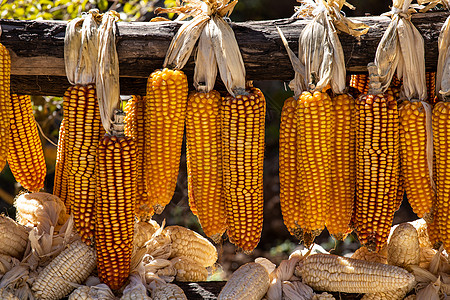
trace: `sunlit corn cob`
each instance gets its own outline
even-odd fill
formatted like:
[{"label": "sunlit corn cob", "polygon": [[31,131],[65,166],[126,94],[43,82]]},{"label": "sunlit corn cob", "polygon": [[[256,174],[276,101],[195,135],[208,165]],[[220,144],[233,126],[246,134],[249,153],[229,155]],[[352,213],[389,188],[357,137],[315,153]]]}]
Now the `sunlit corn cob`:
[{"label": "sunlit corn cob", "polygon": [[194,210],[206,235],[217,241],[226,230],[225,204],[223,196],[222,164],[220,110],[221,97],[219,92],[213,90],[207,93],[197,92],[190,93],[187,105],[186,126],[186,150],[189,202],[192,210],[192,203],[195,207]]},{"label": "sunlit corn cob", "polygon": [[0,217],[0,240],[4,241],[0,245],[0,254],[11,256],[16,258],[21,259],[27,246],[28,238],[28,232],[27,228],[19,224],[12,219],[2,214]]},{"label": "sunlit corn cob", "polygon": [[0,155],[0,171],[3,169],[6,163],[8,154],[8,144],[10,137],[10,119],[12,111],[11,112],[10,89],[10,82],[11,64],[9,52],[0,42],[0,82],[1,80],[0,89]]},{"label": "sunlit corn cob", "polygon": [[46,174],[46,167],[43,149],[33,114],[31,99],[30,95],[23,95],[11,94],[11,105],[10,136],[8,145],[8,164],[16,180],[26,189],[30,191],[38,191],[44,187],[44,182]]},{"label": "sunlit corn cob", "polygon": [[5,288],[0,288],[0,299],[5,300],[21,300],[16,296],[12,293],[12,292]]},{"label": "sunlit corn cob", "polygon": [[356,132],[357,147],[356,154],[357,166],[355,219],[356,223],[356,228],[360,242],[371,250],[378,250],[386,243],[389,233],[398,200],[399,148],[399,130],[397,104],[394,98],[388,94],[370,95],[361,95],[357,102]]},{"label": "sunlit corn cob", "polygon": [[125,135],[134,138],[136,146],[137,152],[136,160],[137,164],[137,171],[136,176],[137,180],[136,201],[136,214],[140,219],[145,220],[150,219],[154,212],[153,208],[150,202],[146,186],[145,173],[145,157],[144,159],[145,151],[145,97],[136,95],[130,99],[125,107],[126,116],[125,119]]},{"label": "sunlit corn cob", "polygon": [[104,284],[97,284],[99,285],[91,286],[81,286],[73,291],[70,295],[68,299],[69,300],[116,300],[116,298],[108,286]]},{"label": "sunlit corn cob", "polygon": [[179,168],[185,121],[187,97],[188,97],[188,84],[186,76],[181,70],[173,70],[165,68],[154,72],[149,76],[147,84],[145,131],[146,140],[145,145],[145,169],[147,186],[150,200],[157,215],[162,212],[164,208],[171,200],[175,190]]},{"label": "sunlit corn cob", "polygon": [[250,88],[247,95],[228,96],[223,99],[221,110],[222,140],[223,178],[226,216],[228,228],[228,236],[231,242],[245,251],[252,251],[258,243],[260,238],[263,220],[263,172],[264,150],[265,114],[265,97],[258,88]]},{"label": "sunlit corn cob", "polygon": [[350,86],[358,89],[362,94],[366,94],[368,91],[369,87],[368,85],[369,81],[369,77],[367,73],[362,73],[360,74],[352,74],[350,80]]},{"label": "sunlit corn cob", "polygon": [[427,144],[426,121],[425,110],[421,102],[412,102],[406,99],[400,106],[399,110],[400,124],[401,168],[404,179],[405,188],[408,200],[413,210],[421,218],[425,214],[430,213],[434,200],[434,191],[433,193],[429,172],[427,156]]},{"label": "sunlit corn cob", "polygon": [[215,247],[206,239],[199,234],[191,230],[181,226],[169,226],[164,229],[164,232],[168,233],[172,241],[172,249],[170,257],[171,258],[182,256],[186,256],[193,259],[199,263],[204,267],[208,267],[213,265],[217,260],[217,251]]},{"label": "sunlit corn cob", "polygon": [[208,272],[205,267],[204,267],[190,257],[183,256],[177,257],[172,259],[171,261],[173,265],[177,271],[176,276],[177,281],[193,282],[200,281],[206,281],[208,274]]},{"label": "sunlit corn cob", "polygon": [[33,283],[32,288],[34,295],[37,299],[48,300],[58,300],[64,297],[74,289],[74,284],[80,284],[85,281],[88,276],[94,269],[96,264],[95,257],[95,252],[92,248],[81,242],[76,241],[71,244],[62,252],[47,266],[41,271]]},{"label": "sunlit corn cob", "polygon": [[389,264],[401,267],[408,269],[410,265],[418,265],[420,261],[420,248],[417,230],[414,227],[414,226],[408,223],[402,223],[396,228],[390,237],[388,242],[387,249],[387,259]]},{"label": "sunlit corn cob", "polygon": [[65,160],[67,172],[68,193],[66,199],[62,199],[65,203],[71,213],[73,213],[75,226],[83,241],[89,244],[93,239],[95,225],[94,216],[94,207],[96,186],[95,165],[99,141],[103,136],[105,132],[101,124],[100,113],[96,93],[95,85],[89,84],[85,86],[79,85],[72,86],[67,89],[64,96],[65,138]]},{"label": "sunlit corn cob", "polygon": [[368,261],[371,261],[380,263],[387,264],[387,259],[386,255],[381,254],[381,252],[373,252],[369,251],[367,247],[362,246],[355,251],[351,257],[351,258],[356,259]]},{"label": "sunlit corn cob", "polygon": [[153,300],[187,300],[187,298],[184,292],[181,288],[174,284],[168,283],[164,284],[157,284],[155,288],[152,289],[151,294]]},{"label": "sunlit corn cob", "polygon": [[352,293],[370,293],[391,291],[411,285],[414,280],[414,276],[404,269],[394,266],[367,261],[365,261],[328,254],[313,254],[300,261],[296,269],[295,274],[302,277],[302,281],[316,290],[332,291]]},{"label": "sunlit corn cob", "polygon": [[59,131],[57,151],[55,168],[54,181],[53,194],[58,197],[65,199],[67,198],[67,177],[68,173],[63,171],[66,167],[65,154],[66,154],[65,147],[65,119],[63,118],[60,125]]},{"label": "sunlit corn cob", "polygon": [[336,299],[333,295],[326,292],[319,294],[314,294],[312,298],[310,299],[313,300],[336,300]]},{"label": "sunlit corn cob", "polygon": [[[448,217],[450,214],[450,201],[449,197],[450,193],[450,173],[449,169],[450,163],[450,155],[449,151],[450,143],[450,102],[439,102],[434,106],[433,113],[433,133],[434,151],[436,159],[436,187],[437,191],[436,196],[436,203],[434,219],[438,226],[439,234],[439,239],[443,244],[444,248],[448,251],[450,251],[450,218]],[[430,234],[430,240],[432,237]]]},{"label": "sunlit corn cob", "polygon": [[349,225],[352,216],[355,192],[356,172],[356,154],[355,150],[356,146],[355,131],[355,99],[348,94],[341,94],[332,98],[332,107],[334,114],[334,134],[332,135],[331,166],[331,181],[332,187],[329,201],[330,205],[330,211],[332,211],[326,221],[326,226],[330,234],[339,239],[343,239],[350,232]]},{"label": "sunlit corn cob", "polygon": [[298,225],[303,231],[300,237],[306,245],[310,245],[318,234],[323,230],[329,214],[331,191],[331,178],[332,144],[334,131],[332,126],[334,122],[332,104],[331,100],[327,93],[321,92],[303,92],[299,98],[298,102],[296,119],[297,123],[297,150],[299,154],[297,157],[297,171],[300,176],[298,186],[299,190],[300,208],[300,216]]},{"label": "sunlit corn cob", "polygon": [[128,278],[130,270],[131,257],[133,246],[135,205],[136,183],[136,147],[133,139],[125,136],[106,135],[99,143],[96,169],[97,181],[97,191],[95,199],[96,222],[95,231],[95,236],[98,265],[98,272],[100,280],[108,285],[111,289],[116,290],[120,288]]},{"label": "sunlit corn cob", "polygon": [[228,280],[218,296],[218,300],[246,299],[253,300],[261,299],[267,291],[269,287],[269,275],[266,269],[261,265],[257,263],[246,263],[235,271]]},{"label": "sunlit corn cob", "polygon": [[300,205],[300,200],[297,195],[299,190],[298,183],[299,177],[297,171],[297,153],[296,149],[297,145],[297,131],[296,114],[297,100],[290,96],[284,103],[281,114],[281,118],[279,140],[279,169],[280,191],[280,202],[284,223],[292,235],[299,235],[297,224],[299,219]]},{"label": "sunlit corn cob", "polygon": [[427,90],[428,102],[430,103],[434,103],[434,99],[436,95],[435,93],[436,79],[436,72],[426,72],[426,82]]}]

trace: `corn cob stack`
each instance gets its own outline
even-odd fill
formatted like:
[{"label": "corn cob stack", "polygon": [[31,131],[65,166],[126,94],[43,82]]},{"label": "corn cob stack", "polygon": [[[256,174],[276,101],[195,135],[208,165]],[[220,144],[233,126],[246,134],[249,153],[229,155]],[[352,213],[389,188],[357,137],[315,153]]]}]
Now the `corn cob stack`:
[{"label": "corn cob stack", "polygon": [[136,201],[136,213],[142,221],[150,219],[154,212],[153,208],[150,204],[148,197],[147,187],[146,187],[144,158],[145,152],[145,97],[136,95],[130,99],[125,107],[126,116],[125,119],[125,135],[134,138],[137,151],[137,171],[136,176],[137,180]]},{"label": "corn cob stack", "polygon": [[0,42],[0,72],[2,85],[1,83],[0,88],[0,107],[2,108],[0,111],[0,171],[3,169],[6,163],[8,154],[8,144],[10,137],[10,119],[11,113],[10,86],[10,82],[11,64],[9,52]]},{"label": "corn cob stack", "polygon": [[329,203],[332,212],[326,220],[326,226],[330,234],[339,239],[343,239],[347,234],[351,232],[349,225],[352,215],[354,202],[356,173],[356,161],[355,116],[355,99],[348,94],[341,94],[332,98],[332,106],[334,117],[334,125],[333,123],[334,132],[332,136],[331,155],[331,181],[330,204]]},{"label": "corn cob stack", "polygon": [[[356,115],[356,139],[357,143],[356,150],[356,189],[355,218],[356,228],[360,242],[371,250],[378,251],[386,243],[398,201],[399,148],[399,124],[397,108],[397,104],[393,96],[386,94],[373,94],[369,90],[369,94],[363,94],[358,100],[356,106],[357,110]],[[370,66],[371,71],[375,66]]]},{"label": "corn cob stack", "polygon": [[222,154],[220,114],[221,95],[216,91],[213,90],[209,92],[194,92],[190,94],[187,105],[186,130],[186,150],[188,177],[188,182],[189,202],[192,211],[195,211],[206,235],[217,241],[219,240],[226,228],[225,205],[223,194],[222,171]]},{"label": "corn cob stack", "polygon": [[402,175],[405,181],[405,187],[408,200],[414,211],[420,218],[426,214],[430,214],[435,196],[432,187],[427,156],[427,139],[432,137],[427,137],[426,120],[426,115],[425,108],[422,103],[418,101],[414,102],[406,100],[400,105],[399,111],[400,121],[401,167]]},{"label": "corn cob stack", "polygon": [[38,191],[44,187],[44,182],[46,174],[46,165],[42,145],[33,114],[31,99],[30,95],[23,95],[11,94],[11,106],[10,133],[8,152],[8,163],[15,178],[24,188],[30,191]]},{"label": "corn cob stack", "polygon": [[145,121],[146,125],[145,160],[145,168],[147,186],[152,188],[148,190],[151,207],[152,205],[156,214],[160,214],[166,205],[170,202],[175,190],[178,174],[182,143],[184,131],[184,125],[186,113],[186,102],[188,95],[188,87],[187,78],[181,70],[165,69],[155,71],[149,76],[147,84],[147,91],[145,109],[146,113],[146,117]]},{"label": "corn cob stack", "polygon": [[263,214],[263,178],[265,115],[265,98],[260,90],[252,87],[247,95],[228,96],[223,99],[221,107],[222,149],[225,208],[228,228],[228,234],[230,241],[245,251],[252,251],[258,244],[262,228]]}]

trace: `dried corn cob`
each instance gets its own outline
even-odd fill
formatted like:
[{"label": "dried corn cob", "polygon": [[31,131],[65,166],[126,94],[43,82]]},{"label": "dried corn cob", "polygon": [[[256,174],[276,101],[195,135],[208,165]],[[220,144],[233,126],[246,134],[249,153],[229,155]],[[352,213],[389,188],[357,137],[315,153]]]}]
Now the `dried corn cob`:
[{"label": "dried corn cob", "polygon": [[7,300],[20,300],[20,299],[7,289],[5,288],[0,288],[0,299]]},{"label": "dried corn cob", "polygon": [[67,199],[67,177],[68,173],[64,170],[66,167],[66,162],[65,158],[66,154],[65,147],[65,119],[63,118],[60,125],[59,132],[57,151],[54,180],[53,194],[58,197],[62,199]]},{"label": "dried corn cob", "polygon": [[369,293],[364,295],[361,299],[362,300],[403,300],[406,295],[412,288],[412,285],[411,287],[407,287],[401,288],[393,291],[374,293]]},{"label": "dried corn cob", "polygon": [[333,139],[333,113],[331,100],[327,93],[319,92],[303,92],[298,100],[297,113],[297,151],[303,155],[297,155],[297,170],[301,176],[301,183],[299,183],[300,215],[298,225],[303,231],[300,236],[306,245],[310,245],[318,234],[323,230],[329,210],[329,198],[331,195],[331,160],[332,156],[331,147],[331,143]]},{"label": "dried corn cob", "polygon": [[390,237],[388,242],[387,249],[387,259],[389,264],[401,267],[408,269],[410,265],[418,265],[420,260],[420,249],[418,235],[417,231],[414,226],[408,223],[402,223],[396,228]]},{"label": "dried corn cob", "polygon": [[336,300],[336,299],[333,295],[326,292],[319,294],[314,294],[311,300]]},{"label": "dried corn cob", "polygon": [[371,293],[391,291],[411,285],[414,281],[414,276],[403,269],[398,267],[379,263],[348,258],[338,256],[329,254],[315,254],[307,257],[299,263],[296,269],[296,276],[301,276],[303,281],[315,290],[334,291],[352,293]]},{"label": "dried corn cob", "polygon": [[362,94],[366,94],[368,91],[369,87],[368,85],[369,81],[369,77],[367,73],[362,73],[360,74],[352,74],[350,80],[350,86],[358,89]]},{"label": "dried corn cob", "polygon": [[225,203],[223,196],[222,164],[220,112],[220,106],[221,98],[219,93],[213,90],[207,93],[195,92],[190,94],[187,105],[186,128],[186,150],[188,181],[189,202],[192,210],[195,211],[201,225],[206,235],[216,241],[218,241],[226,229]]},{"label": "dried corn cob", "polygon": [[269,275],[266,269],[261,265],[257,263],[246,263],[235,271],[222,289],[218,297],[218,300],[246,299],[251,300],[261,299],[267,291],[269,287]]},{"label": "dried corn cob", "polygon": [[95,257],[95,253],[92,248],[81,242],[76,241],[71,244],[62,252],[47,266],[41,271],[33,283],[32,289],[36,298],[44,300],[58,300],[64,297],[74,289],[74,283],[81,284],[89,275],[94,269],[96,264]]},{"label": "dried corn cob", "polygon": [[427,144],[426,121],[425,109],[421,102],[413,102],[406,100],[400,106],[399,110],[400,124],[401,168],[404,179],[406,193],[410,204],[416,214],[420,217],[430,213],[434,200],[434,193],[432,189],[431,181],[429,173],[427,157]]},{"label": "dried corn cob", "polygon": [[215,247],[206,239],[199,234],[191,230],[184,227],[178,226],[167,226],[163,232],[168,233],[172,241],[172,249],[170,257],[171,258],[182,256],[186,256],[193,259],[199,263],[204,267],[208,267],[213,265],[217,260],[217,251]]},{"label": "dried corn cob", "polygon": [[166,205],[170,202],[175,190],[179,166],[184,129],[188,91],[188,84],[187,79],[183,72],[179,70],[166,69],[154,71],[149,77],[147,82],[146,111],[146,129],[145,133],[146,137],[145,148],[146,153],[144,154],[146,179],[150,202],[157,214],[161,213]]},{"label": "dried corn cob", "polygon": [[127,103],[125,107],[126,116],[125,119],[125,135],[134,138],[136,146],[137,152],[136,160],[137,164],[137,171],[136,176],[137,180],[136,201],[136,215],[142,220],[148,220],[155,213],[148,197],[148,194],[146,186],[144,166],[145,158],[144,159],[145,151],[145,97],[139,96],[133,96]]},{"label": "dried corn cob", "polygon": [[67,176],[68,191],[67,198],[63,199],[70,212],[74,214],[74,218],[75,226],[84,242],[91,243],[93,238],[95,225],[94,216],[94,203],[96,186],[95,165],[99,141],[105,132],[101,124],[99,108],[96,93],[95,85],[89,84],[85,86],[81,85],[70,86],[65,93],[64,98],[64,114],[66,119],[65,128],[65,149],[66,153],[65,161],[67,166],[63,171],[68,173],[62,177]]},{"label": "dried corn cob", "polygon": [[292,235],[299,235],[297,224],[299,218],[299,212],[300,202],[298,196],[298,191],[297,156],[296,148],[297,142],[297,133],[296,112],[297,100],[292,97],[285,100],[283,108],[282,107],[279,140],[279,169],[280,191],[280,202],[284,223]]},{"label": "dried corn cob", "polygon": [[433,220],[428,222],[427,225],[426,229],[429,240],[430,244],[431,242],[431,247],[438,249],[442,243],[441,238],[440,230],[439,226],[437,213],[435,212]]},{"label": "dried corn cob", "polygon": [[44,187],[44,182],[46,174],[46,165],[42,145],[33,114],[31,99],[29,95],[23,95],[11,94],[11,108],[12,110],[10,122],[10,136],[8,145],[8,164],[16,180],[26,189],[32,191],[38,191]]},{"label": "dried corn cob", "polygon": [[426,72],[426,82],[427,90],[428,102],[430,103],[434,103],[435,96],[436,96],[435,92],[436,84],[436,72]]},{"label": "dried corn cob", "polygon": [[130,277],[130,283],[125,288],[123,292],[123,294],[120,300],[151,300],[151,299],[147,294],[147,290],[141,279],[139,275],[133,275],[131,276]]},{"label": "dried corn cob", "polygon": [[29,234],[27,228],[19,224],[12,219],[4,215],[0,215],[0,233],[2,242],[0,248],[0,254],[11,256],[16,258],[21,259],[27,246],[28,238]]},{"label": "dried corn cob", "polygon": [[371,250],[379,250],[386,243],[392,223],[394,213],[397,208],[395,203],[398,196],[399,152],[399,130],[397,104],[392,96],[384,94],[376,95],[362,95],[357,102],[357,131],[356,135],[357,143],[356,157],[357,161],[357,172],[356,212],[355,216],[357,233],[361,243],[365,245]]},{"label": "dried corn cob", "polygon": [[172,259],[171,261],[173,265],[177,271],[176,276],[176,280],[179,281],[195,282],[198,281],[206,281],[208,274],[206,268],[201,265],[193,259],[185,256],[180,256],[182,257],[177,257]]},{"label": "dried corn cob", "polygon": [[[128,278],[130,270],[131,257],[133,246],[136,184],[136,148],[133,138],[125,137],[121,131],[116,135],[105,135],[100,142],[98,149],[96,170],[97,180],[97,189],[95,206],[96,218],[95,236],[98,264],[98,271],[100,280],[108,285],[111,289],[116,290],[120,288]],[[115,114],[117,122],[123,124],[122,116]]]},{"label": "dried corn cob", "polygon": [[351,258],[356,259],[368,261],[371,261],[380,263],[387,264],[387,257],[379,252],[378,253],[369,251],[367,247],[362,246],[355,251],[351,257]]},{"label": "dried corn cob", "polygon": [[332,143],[331,174],[333,174],[331,181],[332,187],[330,197],[330,209],[333,213],[329,214],[326,223],[327,228],[330,234],[336,238],[342,240],[350,231],[349,224],[352,216],[355,190],[356,174],[356,167],[355,150],[356,146],[355,139],[355,99],[348,94],[341,94],[332,98],[332,105],[334,116],[334,131]]},{"label": "dried corn cob", "polygon": [[[450,251],[450,218],[448,217],[450,213],[449,199],[450,191],[450,173],[448,167],[450,164],[449,146],[450,134],[450,108],[450,102],[439,102],[434,106],[433,113],[433,139],[436,162],[436,187],[437,191],[436,196],[435,220],[433,221],[437,223],[439,234],[439,239],[443,244],[444,248],[448,251]],[[431,239],[433,241],[435,234],[430,234],[429,230],[430,241]]]},{"label": "dried corn cob", "polygon": [[2,108],[0,111],[0,172],[4,167],[7,160],[9,144],[10,134],[10,119],[11,115],[10,84],[11,62],[9,52],[0,42],[0,79],[2,83],[0,86],[0,107]]},{"label": "dried corn cob", "polygon": [[245,251],[251,251],[255,248],[259,241],[262,228],[263,214],[263,178],[265,115],[265,97],[258,88],[251,88],[248,95],[228,96],[224,98],[221,108],[223,173],[226,217],[228,228],[228,234],[230,241]]},{"label": "dried corn cob", "polygon": [[168,283],[166,284],[157,284],[155,288],[152,289],[151,295],[153,300],[187,300],[187,298],[182,289],[176,285],[174,284]]},{"label": "dried corn cob", "polygon": [[69,300],[116,300],[116,298],[108,286],[104,284],[99,284],[95,286],[82,286],[74,290],[70,295],[68,299]]}]

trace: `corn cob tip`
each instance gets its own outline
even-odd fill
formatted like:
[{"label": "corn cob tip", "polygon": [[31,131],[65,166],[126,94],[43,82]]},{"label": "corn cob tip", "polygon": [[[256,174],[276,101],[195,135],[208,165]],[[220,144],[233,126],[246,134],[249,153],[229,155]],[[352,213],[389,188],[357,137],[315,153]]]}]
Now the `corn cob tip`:
[{"label": "corn cob tip", "polygon": [[155,204],[153,207],[155,214],[161,214],[164,210],[165,206],[159,204]]}]

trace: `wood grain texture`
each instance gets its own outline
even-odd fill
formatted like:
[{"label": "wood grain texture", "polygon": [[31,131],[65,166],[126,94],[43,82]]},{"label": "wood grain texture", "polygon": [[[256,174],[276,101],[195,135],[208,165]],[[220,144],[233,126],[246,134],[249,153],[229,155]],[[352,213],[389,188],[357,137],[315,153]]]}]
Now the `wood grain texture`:
[{"label": "wood grain texture", "polygon": [[[0,40],[10,51],[12,62],[12,89],[16,92],[40,95],[61,95],[69,84],[65,77],[63,50],[66,21],[34,21],[0,20],[0,25],[3,31]],[[303,20],[281,19],[280,20],[254,21],[230,24],[234,31],[245,63],[248,79],[257,80],[291,80],[294,74],[289,60],[275,26],[280,27],[287,39],[291,48],[297,53],[299,34],[308,21]],[[121,90],[122,94],[144,94],[146,77],[154,70],[161,67],[170,41],[180,26],[180,22],[117,22],[117,50],[119,55]],[[358,39],[345,34],[339,34],[343,46],[348,72],[364,72],[368,63],[373,61],[377,46],[390,21],[389,17],[379,16],[352,18],[372,26],[367,34]],[[440,30],[449,12],[433,12],[413,15],[412,20],[425,39],[426,67],[428,71],[436,69],[438,53],[437,42]],[[193,61],[192,56],[184,70],[190,78],[193,74]]]}]

